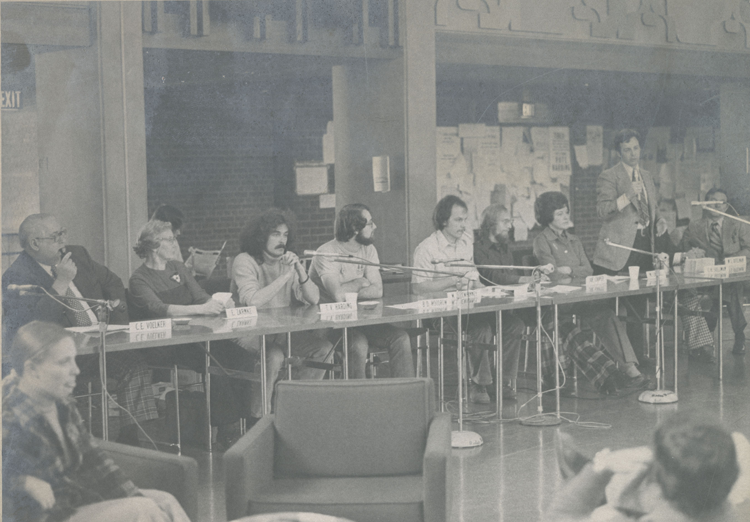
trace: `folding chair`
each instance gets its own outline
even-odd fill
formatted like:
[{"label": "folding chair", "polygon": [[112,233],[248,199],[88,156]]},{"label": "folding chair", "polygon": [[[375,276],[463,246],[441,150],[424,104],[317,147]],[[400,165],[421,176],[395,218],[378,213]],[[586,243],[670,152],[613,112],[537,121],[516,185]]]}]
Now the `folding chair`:
[{"label": "folding chair", "polygon": [[202,250],[191,246],[189,249],[190,255],[184,264],[193,271],[194,276],[204,279],[210,278],[218,262],[227,242],[225,240],[222,246],[219,250]]}]

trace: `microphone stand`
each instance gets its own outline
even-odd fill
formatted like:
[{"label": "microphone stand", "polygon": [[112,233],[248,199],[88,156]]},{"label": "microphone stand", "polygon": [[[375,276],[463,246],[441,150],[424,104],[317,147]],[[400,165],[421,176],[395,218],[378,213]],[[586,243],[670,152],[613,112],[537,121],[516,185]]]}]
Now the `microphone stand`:
[{"label": "microphone stand", "polygon": [[[652,404],[668,404],[678,402],[678,397],[676,392],[665,389],[665,380],[662,376],[664,372],[664,350],[663,327],[661,320],[663,298],[660,285],[661,277],[662,264],[656,252],[648,252],[613,243],[606,238],[605,244],[613,247],[620,248],[647,255],[652,256],[652,261],[656,271],[656,296],[655,313],[656,335],[656,390],[644,390],[637,399],[641,402]],[[677,375],[676,363],[677,365],[677,357],[675,357],[675,379]],[[675,316],[674,320],[677,321],[677,309],[673,312]],[[677,341],[675,337],[675,347]]]},{"label": "microphone stand", "polygon": [[713,208],[709,205],[705,204],[700,205],[703,209],[729,218],[734,220],[745,224],[750,225],[750,221],[745,220],[736,216],[731,215]]}]

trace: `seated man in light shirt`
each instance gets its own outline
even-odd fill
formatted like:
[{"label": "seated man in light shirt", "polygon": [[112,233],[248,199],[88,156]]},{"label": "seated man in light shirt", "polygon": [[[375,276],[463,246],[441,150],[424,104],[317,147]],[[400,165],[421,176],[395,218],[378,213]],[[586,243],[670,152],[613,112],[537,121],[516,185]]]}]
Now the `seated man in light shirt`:
[{"label": "seated man in light shirt", "polygon": [[[335,238],[318,248],[310,269],[310,277],[321,289],[321,300],[325,302],[344,302],[346,293],[357,293],[359,299],[380,299],[383,294],[382,280],[378,267],[362,264],[340,263],[333,256],[349,257],[376,264],[380,263],[377,251],[373,243],[373,235],[376,227],[368,208],[362,204],[348,204],[340,210],[335,223]],[[349,329],[349,375],[353,378],[365,378],[366,359],[370,346],[387,349],[389,356],[390,377],[415,377],[410,338],[404,330],[387,324],[380,324]]]},{"label": "seated man in light shirt", "polygon": [[[433,221],[436,231],[418,245],[414,254],[414,266],[421,269],[454,273],[454,276],[415,271],[412,275],[412,288],[415,293],[422,294],[475,288],[483,286],[476,268],[450,266],[451,262],[474,265],[474,255],[473,236],[466,226],[467,206],[458,196],[449,195],[439,201],[433,213]],[[524,326],[523,322],[515,316],[503,315],[503,399],[514,399],[516,394],[511,384],[517,375],[520,347],[520,341]],[[489,403],[490,399],[485,387],[492,384],[492,374],[486,349],[467,347],[467,357],[471,379],[469,393],[471,402],[483,404]],[[468,332],[473,342],[492,344],[492,320],[484,314],[470,316],[463,324],[468,324]]]},{"label": "seated man in light shirt", "polygon": [[[289,226],[283,212],[272,208],[246,226],[240,236],[240,253],[235,258],[232,265],[232,278],[231,289],[236,303],[240,306],[255,306],[260,309],[288,307],[293,304],[314,305],[319,302],[319,289],[307,274],[295,253],[287,250],[290,234]],[[319,362],[330,362],[333,354],[332,344],[315,332],[302,332],[291,333],[292,355]],[[266,356],[267,396],[269,411],[275,382],[284,361],[287,341],[285,334],[266,335]],[[314,380],[323,378],[325,370],[315,368],[303,367],[295,370],[294,377],[299,379]],[[260,347],[260,337],[254,336],[237,339],[238,343],[247,349],[259,353]],[[261,416],[260,390],[253,387],[251,410],[253,417]]]}]

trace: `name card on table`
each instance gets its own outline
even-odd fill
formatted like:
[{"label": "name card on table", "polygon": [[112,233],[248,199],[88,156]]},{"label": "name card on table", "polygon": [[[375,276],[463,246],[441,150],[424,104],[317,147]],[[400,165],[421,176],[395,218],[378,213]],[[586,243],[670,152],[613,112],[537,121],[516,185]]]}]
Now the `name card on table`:
[{"label": "name card on table", "polygon": [[695,274],[704,272],[705,268],[710,266],[714,266],[715,262],[714,258],[700,258],[696,259],[686,259],[685,264],[684,273],[689,274]]},{"label": "name card on table", "polygon": [[465,291],[448,292],[447,295],[448,304],[450,308],[466,308],[475,303],[480,302],[482,297],[478,290],[473,290]]},{"label": "name card on table", "polygon": [[594,275],[586,277],[585,284],[586,292],[590,293],[607,292],[607,287],[608,277],[605,275],[599,275],[593,276]]},{"label": "name card on table", "polygon": [[647,280],[647,284],[656,283],[657,272],[660,279],[660,283],[664,284],[664,283],[668,282],[668,269],[661,269],[658,271],[655,270],[646,272]]},{"label": "name card on table", "polygon": [[150,320],[145,321],[131,322],[129,324],[129,332],[132,334],[150,331],[171,330],[172,328],[172,320],[168,318],[164,319]]},{"label": "name card on table", "polygon": [[477,289],[477,291],[481,297],[503,297],[507,295],[507,294],[501,287],[497,286],[490,286],[484,287]]},{"label": "name card on table", "polygon": [[332,314],[342,312],[346,312],[357,311],[357,307],[356,303],[352,302],[337,302],[333,303],[326,303],[320,304],[320,310],[321,314]]},{"label": "name card on table", "polygon": [[130,342],[134,342],[153,341],[157,340],[170,339],[172,336],[172,331],[170,327],[169,329],[153,330],[146,330],[134,332],[131,329],[130,336]]},{"label": "name card on table", "polygon": [[227,327],[231,330],[247,328],[251,328],[256,326],[258,318],[257,315],[248,317],[233,319],[227,319]]},{"label": "name card on table", "polygon": [[334,312],[327,312],[321,313],[320,321],[342,322],[357,320],[357,310],[352,311]]},{"label": "name card on table", "polygon": [[708,267],[704,270],[704,275],[711,277],[717,278],[724,279],[729,277],[729,265],[717,265]]},{"label": "name card on table", "polygon": [[746,266],[747,264],[745,256],[738,256],[732,257],[725,258],[724,264],[728,267],[728,273],[731,274],[743,273],[746,272]]},{"label": "name card on table", "polygon": [[257,310],[255,306],[246,306],[248,307],[226,308],[226,315],[228,319],[233,319],[253,317],[257,317]]},{"label": "name card on table", "polygon": [[444,311],[450,309],[449,300],[448,298],[438,298],[434,299],[429,299],[421,300],[417,302],[418,307],[417,308],[420,312],[437,311]]}]

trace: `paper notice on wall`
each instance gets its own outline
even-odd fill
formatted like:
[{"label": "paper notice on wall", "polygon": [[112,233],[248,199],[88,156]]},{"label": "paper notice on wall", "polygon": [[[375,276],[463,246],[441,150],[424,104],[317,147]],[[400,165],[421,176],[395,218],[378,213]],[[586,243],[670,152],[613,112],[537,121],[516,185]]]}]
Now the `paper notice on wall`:
[{"label": "paper notice on wall", "polygon": [[328,122],[326,134],[322,137],[323,151],[323,163],[328,164],[335,164],[335,146],[334,129],[333,122]]},{"label": "paper notice on wall", "polygon": [[390,192],[390,167],[389,156],[376,156],[372,158],[372,169],[374,192]]},{"label": "paper notice on wall", "polygon": [[335,208],[336,204],[336,194],[321,194],[319,197],[319,208],[323,209],[330,208]]},{"label": "paper notice on wall", "polygon": [[535,223],[534,199],[530,197],[518,198],[513,206],[513,214],[514,218],[520,218],[525,224],[527,229],[532,229]]},{"label": "paper notice on wall", "polygon": [[589,167],[588,149],[587,146],[581,145],[574,145],[575,156],[578,164],[583,170]]},{"label": "paper notice on wall", "polygon": [[550,141],[550,176],[553,180],[559,176],[570,176],[572,172],[570,153],[569,128],[565,127],[549,127]]},{"label": "paper notice on wall", "polygon": [[660,165],[658,174],[659,186],[658,190],[660,198],[669,199],[674,199],[675,195],[675,186],[673,166],[669,163],[662,163]]},{"label": "paper notice on wall", "polygon": [[524,221],[518,217],[513,220],[514,234],[514,241],[526,241],[528,238],[528,229]]},{"label": "paper notice on wall", "polygon": [[691,205],[685,197],[676,198],[675,202],[677,211],[677,220],[687,219],[691,219]]},{"label": "paper notice on wall", "polygon": [[458,127],[458,133],[459,137],[464,138],[480,138],[485,136],[486,132],[486,126],[483,124],[460,124]]},{"label": "paper notice on wall", "polygon": [[586,145],[588,162],[590,166],[598,166],[603,164],[603,127],[601,126],[590,125],[586,127],[586,132],[587,140]]},{"label": "paper notice on wall", "polygon": [[298,165],[295,167],[296,177],[296,191],[297,195],[314,195],[323,194],[328,192],[328,165]]}]

